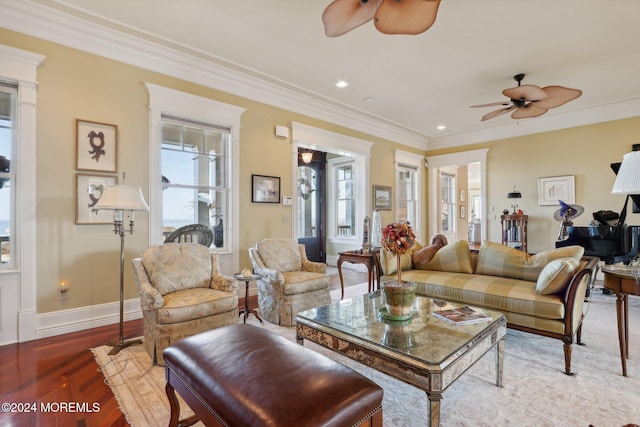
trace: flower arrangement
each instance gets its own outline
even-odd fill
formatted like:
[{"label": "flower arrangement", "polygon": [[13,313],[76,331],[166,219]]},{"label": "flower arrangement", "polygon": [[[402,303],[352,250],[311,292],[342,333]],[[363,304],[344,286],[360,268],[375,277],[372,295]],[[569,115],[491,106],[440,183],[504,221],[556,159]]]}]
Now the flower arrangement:
[{"label": "flower arrangement", "polygon": [[381,243],[384,248],[396,255],[398,264],[397,275],[398,282],[401,283],[401,264],[400,257],[410,249],[413,245],[416,237],[409,222],[402,223],[398,222],[394,222],[384,227],[382,231],[382,239]]}]

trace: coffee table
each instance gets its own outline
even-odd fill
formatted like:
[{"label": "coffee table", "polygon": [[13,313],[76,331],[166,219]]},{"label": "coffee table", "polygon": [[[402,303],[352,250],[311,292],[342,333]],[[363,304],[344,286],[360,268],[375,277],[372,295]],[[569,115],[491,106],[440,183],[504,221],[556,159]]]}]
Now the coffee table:
[{"label": "coffee table", "polygon": [[463,305],[417,296],[413,306],[415,315],[411,320],[399,321],[386,320],[379,315],[384,306],[383,299],[377,291],[345,300],[297,313],[296,338],[300,345],[306,339],[337,352],[425,391],[429,400],[430,413],[429,426],[439,427],[442,392],[493,347],[497,345],[496,358],[496,386],[502,386],[502,381],[506,320],[503,313],[477,308],[492,319],[483,322],[463,325],[453,325],[432,315],[434,310],[463,307]]}]

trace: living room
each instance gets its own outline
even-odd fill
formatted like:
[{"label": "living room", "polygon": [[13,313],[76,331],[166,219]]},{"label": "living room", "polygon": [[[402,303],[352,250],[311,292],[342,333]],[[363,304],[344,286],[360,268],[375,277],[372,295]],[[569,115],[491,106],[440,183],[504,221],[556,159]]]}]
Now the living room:
[{"label": "living room", "polygon": [[[632,80],[628,82],[629,91],[620,107],[602,106],[601,121],[514,136],[498,136],[478,142],[471,140],[451,146],[433,144],[408,129],[371,121],[361,126],[362,116],[354,115],[351,127],[328,108],[300,112],[277,105],[278,91],[269,92],[274,104],[250,97],[251,88],[242,96],[224,89],[233,84],[221,78],[203,78],[210,70],[198,56],[179,56],[171,60],[176,51],[135,53],[137,46],[150,47],[141,38],[124,38],[121,45],[113,44],[117,36],[101,26],[99,33],[80,35],[65,32],[61,25],[71,19],[49,10],[39,2],[26,2],[24,7],[10,0],[0,21],[0,41],[4,54],[19,59],[24,52],[40,56],[31,82],[37,82],[37,100],[35,104],[32,152],[22,153],[22,161],[30,162],[33,207],[21,212],[19,237],[32,239],[21,244],[20,260],[28,266],[19,274],[14,271],[0,271],[0,286],[8,291],[20,321],[6,337],[3,327],[2,343],[31,340],[118,322],[118,242],[110,224],[94,225],[76,224],[76,119],[118,125],[118,164],[116,177],[126,172],[126,184],[139,185],[151,207],[158,196],[151,191],[149,92],[146,83],[245,109],[240,118],[237,179],[233,252],[224,262],[225,273],[232,273],[250,265],[248,249],[263,237],[292,237],[291,205],[251,203],[251,174],[280,177],[283,197],[292,194],[296,186],[292,163],[293,138],[282,139],[273,135],[276,124],[286,126],[293,132],[294,122],[344,137],[371,142],[368,185],[394,185],[394,150],[401,150],[423,158],[486,149],[486,239],[500,242],[500,213],[512,204],[505,196],[515,187],[523,194],[517,205],[529,215],[529,251],[534,253],[555,247],[559,224],[553,217],[556,206],[538,206],[538,177],[575,176],[575,203],[584,207],[585,213],[575,221],[577,225],[587,225],[592,213],[604,209],[619,212],[624,202],[623,196],[610,194],[615,178],[609,164],[617,162],[640,140],[640,105],[638,88]],[[135,233],[126,237],[126,259],[130,261],[154,241],[151,214],[137,214]],[[125,269],[127,320],[140,317],[135,304],[138,292],[129,261]],[[423,174],[421,198],[425,216],[422,226],[424,244],[430,238],[427,201],[429,196],[427,174]],[[396,210],[381,211],[383,224],[394,221]],[[522,71],[509,64],[504,88],[514,84],[509,75]],[[59,289],[62,280],[69,285],[68,299],[59,299]],[[237,71],[238,86],[254,81]],[[627,223],[640,225],[640,215],[629,213]],[[536,128],[535,118],[518,126]],[[501,94],[496,91],[487,101],[500,100]],[[479,121],[485,110],[472,109]],[[147,60],[154,68],[139,65]],[[11,75],[0,73],[3,81]],[[50,37],[43,35],[54,27]],[[231,80],[234,74],[230,72],[225,78]],[[460,109],[470,110],[465,102]]]}]

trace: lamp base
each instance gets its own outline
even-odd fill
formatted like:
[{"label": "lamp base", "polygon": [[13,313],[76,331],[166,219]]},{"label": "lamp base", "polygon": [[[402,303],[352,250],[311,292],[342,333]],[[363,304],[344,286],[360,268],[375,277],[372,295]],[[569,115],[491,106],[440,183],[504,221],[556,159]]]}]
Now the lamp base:
[{"label": "lamp base", "polygon": [[119,340],[115,340],[108,343],[109,346],[113,347],[111,351],[107,354],[110,355],[114,355],[118,354],[121,350],[132,345],[137,345],[142,344],[142,340],[138,339],[134,340],[130,340],[126,341],[126,340],[121,339]]}]

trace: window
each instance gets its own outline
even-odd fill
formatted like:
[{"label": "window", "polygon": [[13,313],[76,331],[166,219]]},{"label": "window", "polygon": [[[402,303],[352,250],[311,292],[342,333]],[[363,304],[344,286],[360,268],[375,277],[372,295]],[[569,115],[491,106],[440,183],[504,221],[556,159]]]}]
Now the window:
[{"label": "window", "polygon": [[455,175],[444,173],[440,173],[441,183],[441,228],[441,232],[451,232],[455,231],[456,213],[456,197],[455,193],[456,189],[456,180]]},{"label": "window", "polygon": [[17,87],[0,84],[0,268],[14,267],[12,256],[14,245],[12,234],[15,211],[15,195],[13,191],[16,173],[12,154],[14,150],[14,128]]},{"label": "window", "polygon": [[181,226],[198,223],[210,227],[214,235],[213,245],[217,248],[227,248],[224,225],[228,217],[230,182],[228,171],[230,146],[230,129],[210,124],[187,120],[162,114],[162,149],[161,164],[162,178],[162,228],[164,237]]},{"label": "window", "polygon": [[349,162],[334,165],[335,187],[336,200],[335,209],[336,226],[335,235],[342,237],[350,237],[355,235],[356,195],[356,185],[354,171],[354,162]]},{"label": "window", "polygon": [[408,221],[414,228],[419,227],[418,216],[418,205],[417,201],[418,195],[418,191],[417,172],[416,168],[399,165],[396,170],[397,177],[396,181],[397,203],[397,219],[400,221]]}]

